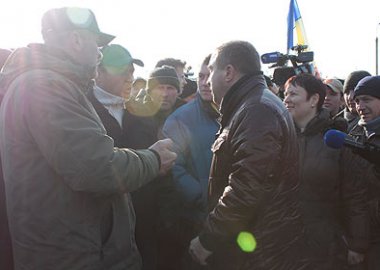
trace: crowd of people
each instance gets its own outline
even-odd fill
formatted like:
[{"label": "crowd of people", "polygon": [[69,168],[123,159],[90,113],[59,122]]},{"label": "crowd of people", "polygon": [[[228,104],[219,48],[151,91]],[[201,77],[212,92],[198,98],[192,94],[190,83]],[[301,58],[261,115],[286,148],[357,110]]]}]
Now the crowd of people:
[{"label": "crowd of people", "polygon": [[[0,270],[34,269],[39,270],[101,270],[237,270],[260,269],[264,270],[349,269],[374,270],[380,268],[380,77],[361,70],[352,72],[345,78],[323,78],[307,73],[291,76],[284,85],[278,86],[262,72],[259,54],[253,45],[245,41],[228,41],[207,54],[201,63],[196,83],[187,78],[186,61],[173,58],[160,59],[147,78],[135,77],[135,68],[144,66],[143,61],[132,56],[126,47],[111,43],[115,36],[101,32],[93,12],[84,8],[63,7],[49,10],[42,17],[42,32],[44,43],[10,50],[0,49],[0,170]],[[347,146],[332,148],[325,143],[325,133],[332,129],[346,133]]]}]

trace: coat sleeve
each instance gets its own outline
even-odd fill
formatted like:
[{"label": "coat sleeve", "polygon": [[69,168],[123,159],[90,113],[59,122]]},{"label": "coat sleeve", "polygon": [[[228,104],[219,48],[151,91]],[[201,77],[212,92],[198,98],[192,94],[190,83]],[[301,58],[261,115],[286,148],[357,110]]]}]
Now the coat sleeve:
[{"label": "coat sleeve", "polygon": [[[108,136],[100,120],[92,106],[82,92],[78,90],[77,86],[68,81],[53,79],[49,80],[32,77],[31,83],[28,87],[28,93],[25,99],[23,116],[31,136],[39,149],[42,156],[57,174],[61,176],[70,188],[77,191],[106,194],[130,192],[150,181],[159,173],[159,161],[153,152],[149,150],[134,151],[129,149],[122,149],[114,148],[114,141]],[[56,77],[56,74],[49,74]]]},{"label": "coat sleeve", "polygon": [[188,171],[187,157],[189,154],[189,146],[191,138],[190,133],[187,127],[182,123],[174,116],[170,116],[166,121],[163,130],[165,136],[172,139],[174,143],[174,149],[177,154],[177,158],[172,170],[173,177],[175,186],[180,193],[181,200],[182,200],[187,204],[193,204],[200,200],[202,195],[202,190],[201,185],[199,179],[197,179]]},{"label": "coat sleeve", "polygon": [[[258,104],[251,107],[246,108],[235,117],[226,142],[229,148],[228,153],[232,155],[231,172],[228,176],[228,184],[225,188],[223,193],[212,212],[208,216],[204,229],[200,235],[200,240],[206,249],[211,250],[217,249],[221,242],[234,241],[239,232],[246,230],[258,215],[258,211],[261,211],[266,192],[274,185],[271,182],[275,168],[279,166],[283,138],[278,117],[271,109],[262,104]],[[218,151],[224,151],[225,147],[222,146]],[[216,157],[219,154],[215,152]]]},{"label": "coat sleeve", "polygon": [[342,199],[344,215],[345,235],[347,242],[348,248],[359,253],[365,253],[369,244],[369,224],[368,201],[368,180],[365,173],[368,170],[365,163],[360,157],[353,154],[350,149],[342,148],[342,163],[341,167],[343,171],[342,184]]}]

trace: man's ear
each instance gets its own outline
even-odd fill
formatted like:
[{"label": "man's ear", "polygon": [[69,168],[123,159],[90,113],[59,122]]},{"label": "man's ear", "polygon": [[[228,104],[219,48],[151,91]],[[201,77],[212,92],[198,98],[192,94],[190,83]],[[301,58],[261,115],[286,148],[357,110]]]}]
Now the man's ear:
[{"label": "man's ear", "polygon": [[77,31],[72,31],[69,36],[70,42],[72,46],[72,48],[78,51],[81,51],[83,46],[83,36]]},{"label": "man's ear", "polygon": [[319,101],[320,97],[320,95],[316,93],[314,94],[310,97],[311,104],[315,106],[312,107],[316,107]]},{"label": "man's ear", "polygon": [[230,64],[229,64],[225,67],[224,71],[225,69],[225,80],[226,82],[230,82],[234,80],[236,76],[236,69]]}]

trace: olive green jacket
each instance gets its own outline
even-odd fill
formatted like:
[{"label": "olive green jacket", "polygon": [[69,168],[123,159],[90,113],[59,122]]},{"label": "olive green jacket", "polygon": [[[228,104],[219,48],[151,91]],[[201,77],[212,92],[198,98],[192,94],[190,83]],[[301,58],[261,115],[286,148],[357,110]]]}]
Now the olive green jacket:
[{"label": "olive green jacket", "polygon": [[61,51],[38,44],[33,44],[25,48],[17,49],[13,54],[4,68],[0,83],[0,94],[3,99],[0,111],[0,146],[6,193],[7,206],[14,253],[15,269],[57,270],[112,269],[140,269],[141,261],[134,239],[134,229],[135,217],[129,194],[158,176],[160,164],[156,154],[149,150],[136,151],[114,148],[114,142],[106,133],[101,121],[84,94],[91,84],[92,74]]}]

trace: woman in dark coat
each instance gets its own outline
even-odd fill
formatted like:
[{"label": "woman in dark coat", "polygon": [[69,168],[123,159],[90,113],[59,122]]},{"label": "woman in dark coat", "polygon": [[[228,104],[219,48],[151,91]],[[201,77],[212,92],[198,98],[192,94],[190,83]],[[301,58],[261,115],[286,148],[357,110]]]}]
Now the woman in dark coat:
[{"label": "woman in dark coat", "polygon": [[309,74],[300,74],[289,79],[285,85],[285,97],[284,102],[294,120],[298,133],[300,157],[300,205],[306,232],[307,250],[308,256],[313,263],[314,267],[309,269],[344,269],[350,265],[362,263],[368,244],[368,216],[366,204],[366,186],[359,163],[348,148],[336,149],[327,147],[324,143],[323,138],[325,131],[338,126],[329,117],[329,113],[322,108],[325,95],[325,87],[321,81]]}]

